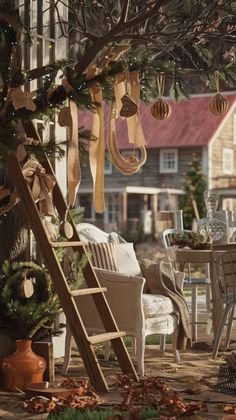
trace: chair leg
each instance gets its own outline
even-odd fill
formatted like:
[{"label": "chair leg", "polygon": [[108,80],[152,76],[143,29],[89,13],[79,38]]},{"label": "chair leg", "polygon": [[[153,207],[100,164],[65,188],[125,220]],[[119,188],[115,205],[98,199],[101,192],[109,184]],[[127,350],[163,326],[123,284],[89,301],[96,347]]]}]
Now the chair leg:
[{"label": "chair leg", "polygon": [[206,304],[207,312],[210,313],[211,313],[211,289],[210,284],[207,284],[206,287]]},{"label": "chair leg", "polygon": [[162,353],[164,353],[166,348],[166,335],[162,334],[161,336],[160,334],[160,346],[159,346],[161,354]]},{"label": "chair leg", "polygon": [[210,335],[212,327],[212,317],[210,314],[207,321],[206,329],[205,333],[208,335]]},{"label": "chair leg", "polygon": [[231,332],[232,330],[232,326],[233,322],[234,314],[235,305],[233,305],[228,318],[228,322],[226,334],[225,347],[224,346],[225,351],[227,350],[229,345]]},{"label": "chair leg", "polygon": [[131,337],[132,346],[132,350],[135,357],[137,354],[137,350],[136,337]]},{"label": "chair leg", "polygon": [[218,353],[220,343],[223,332],[224,327],[226,322],[229,311],[231,307],[231,304],[226,304],[225,307],[221,320],[219,328],[217,332],[214,344],[213,351],[213,358],[216,358]]},{"label": "chair leg", "polygon": [[195,285],[192,289],[192,306],[191,313],[192,331],[192,339],[193,341],[197,341],[197,295],[198,289]]},{"label": "chair leg", "polygon": [[136,337],[137,353],[137,357],[138,371],[142,377],[143,375],[144,377],[144,362],[145,344],[145,334],[141,334],[137,336]]},{"label": "chair leg", "polygon": [[65,345],[65,349],[64,360],[62,368],[62,375],[66,375],[69,365],[71,357],[72,336],[71,332],[67,323],[66,330]]},{"label": "chair leg", "polygon": [[178,349],[177,351],[177,343],[178,333],[179,329],[177,328],[176,328],[172,335],[172,347],[174,355],[174,359],[176,363],[180,363],[180,354]]}]

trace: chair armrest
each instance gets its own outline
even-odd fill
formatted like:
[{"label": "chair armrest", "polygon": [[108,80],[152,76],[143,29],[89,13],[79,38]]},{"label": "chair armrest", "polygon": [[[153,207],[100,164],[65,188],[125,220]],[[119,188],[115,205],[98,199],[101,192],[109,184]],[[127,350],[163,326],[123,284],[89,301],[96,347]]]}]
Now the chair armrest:
[{"label": "chair armrest", "polygon": [[[144,327],[145,320],[143,311],[142,300],[143,289],[145,281],[145,279],[141,277],[134,277],[112,271],[96,268],[94,269],[101,287],[106,287],[108,292],[105,292],[105,296],[120,330],[124,331],[133,335],[134,331]],[[86,326],[91,330],[95,330],[99,328],[99,325],[102,329],[101,321],[91,296],[77,297],[76,302]]]},{"label": "chair armrest", "polygon": [[97,276],[100,283],[107,282],[112,285],[113,281],[114,282],[118,285],[122,285],[122,287],[132,288],[132,291],[134,287],[135,288],[141,292],[139,293],[143,293],[143,288],[146,281],[145,278],[136,276],[132,276],[117,272],[99,268],[94,267],[94,270]]}]

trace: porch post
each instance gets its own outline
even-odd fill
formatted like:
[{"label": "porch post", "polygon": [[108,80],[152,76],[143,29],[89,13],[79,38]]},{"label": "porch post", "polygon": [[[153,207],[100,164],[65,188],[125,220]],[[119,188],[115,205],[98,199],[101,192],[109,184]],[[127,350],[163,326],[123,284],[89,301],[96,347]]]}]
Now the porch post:
[{"label": "porch post", "polygon": [[125,190],[122,194],[122,230],[125,231],[127,226],[127,215],[128,199],[128,195],[126,191]]},{"label": "porch post", "polygon": [[158,194],[153,194],[151,198],[151,202],[152,218],[153,234],[157,239],[157,229],[156,222],[158,206]]}]

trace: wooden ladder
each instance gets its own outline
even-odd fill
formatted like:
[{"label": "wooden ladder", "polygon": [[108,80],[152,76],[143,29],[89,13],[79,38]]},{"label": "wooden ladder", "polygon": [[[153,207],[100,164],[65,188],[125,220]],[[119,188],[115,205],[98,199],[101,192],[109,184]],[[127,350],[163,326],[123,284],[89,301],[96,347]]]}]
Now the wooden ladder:
[{"label": "wooden ladder", "polygon": [[[73,236],[70,241],[62,243],[52,243],[49,239],[41,218],[37,207],[34,201],[29,187],[23,175],[21,167],[15,155],[8,156],[8,169],[9,175],[18,193],[27,218],[43,256],[66,317],[92,385],[100,392],[108,391],[108,386],[100,366],[93,348],[95,344],[111,340],[113,349],[123,373],[128,374],[133,374],[138,381],[137,375],[122,338],[126,333],[119,330],[108,304],[104,293],[106,289],[101,287],[93,269],[89,261],[83,271],[84,277],[88,287],[89,288],[75,291],[70,291],[64,274],[55,251],[56,247],[71,247],[82,255],[86,253],[83,244],[80,240],[75,224],[68,213],[68,220],[73,227]],[[106,333],[90,336],[87,333],[74,298],[82,295],[91,294],[105,329]],[[53,201],[60,217],[63,221],[67,206],[60,188],[57,181],[53,191]],[[24,128],[27,136],[38,139],[38,136],[32,123],[24,124]],[[42,164],[47,173],[55,176],[51,165],[45,156],[45,160]]]}]

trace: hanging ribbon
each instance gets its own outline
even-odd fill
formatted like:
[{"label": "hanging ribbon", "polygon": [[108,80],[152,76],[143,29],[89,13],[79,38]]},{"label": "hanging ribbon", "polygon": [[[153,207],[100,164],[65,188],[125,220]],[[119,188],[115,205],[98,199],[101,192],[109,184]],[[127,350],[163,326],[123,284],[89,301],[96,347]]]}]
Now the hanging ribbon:
[{"label": "hanging ribbon", "polygon": [[25,163],[22,170],[24,177],[29,185],[34,201],[39,203],[39,211],[41,215],[50,215],[56,219],[56,216],[53,204],[52,194],[54,186],[56,182],[53,176],[46,173],[45,170],[39,162],[35,159],[31,158],[30,160]]},{"label": "hanging ribbon", "polygon": [[146,161],[147,156],[145,146],[140,146],[140,150],[141,154],[139,161],[136,156],[130,155],[124,158],[120,153],[117,145],[116,138],[116,130],[115,123],[117,114],[116,111],[116,106],[114,103],[111,108],[109,122],[108,148],[110,153],[113,165],[121,172],[125,175],[130,175],[138,172],[141,167]]},{"label": "hanging ribbon", "polygon": [[80,161],[79,156],[78,133],[78,109],[76,104],[74,101],[70,100],[69,104],[72,121],[72,125],[68,127],[70,131],[68,142],[68,154],[67,161],[68,173],[67,171],[68,177],[68,182],[69,204],[72,208],[75,202],[76,196],[80,183],[81,178]]},{"label": "hanging ribbon", "polygon": [[[140,89],[139,72],[135,71],[129,73],[129,81],[127,81],[127,74],[121,73],[116,76],[116,81],[114,86],[115,96],[116,103],[117,117],[120,115],[120,111],[122,107],[121,99],[126,93],[127,89],[129,89],[130,96],[133,101],[138,104],[140,97]],[[129,143],[133,143],[138,146],[142,146],[146,144],[145,138],[143,133],[140,114],[138,109],[136,114],[130,117],[126,118],[128,130],[128,135]]]},{"label": "hanging ribbon", "polygon": [[96,212],[100,213],[104,212],[106,208],[105,204],[104,195],[104,170],[105,158],[104,135],[104,113],[102,99],[102,88],[97,84],[92,86],[90,90],[92,101],[95,105],[96,110],[93,114],[92,128],[91,133],[98,140],[90,142],[89,153],[90,168],[93,180],[93,191],[94,207]]},{"label": "hanging ribbon", "polygon": [[[77,193],[80,184],[81,176],[79,149],[78,124],[78,108],[76,103],[72,99],[69,102],[69,107],[64,108],[59,115],[59,124],[62,126],[69,126],[68,152],[67,159],[67,174],[68,184],[69,206],[72,207],[74,206]],[[68,94],[73,93],[74,89],[69,83],[67,79],[63,79],[62,84]]]},{"label": "hanging ribbon", "polygon": [[[104,114],[102,98],[102,87],[97,83],[90,88],[90,90],[92,101],[95,105],[95,112],[93,112],[93,116],[91,134],[98,140],[90,142],[89,153],[90,168],[93,180],[93,198],[95,211],[98,213],[103,213],[106,209],[104,195],[104,174],[105,156],[104,133]],[[91,65],[88,70],[86,75],[86,79],[89,80],[101,73],[104,68],[112,61],[117,61],[121,54],[130,47],[126,45],[120,46],[111,49],[110,47],[104,54],[96,65]]]}]

